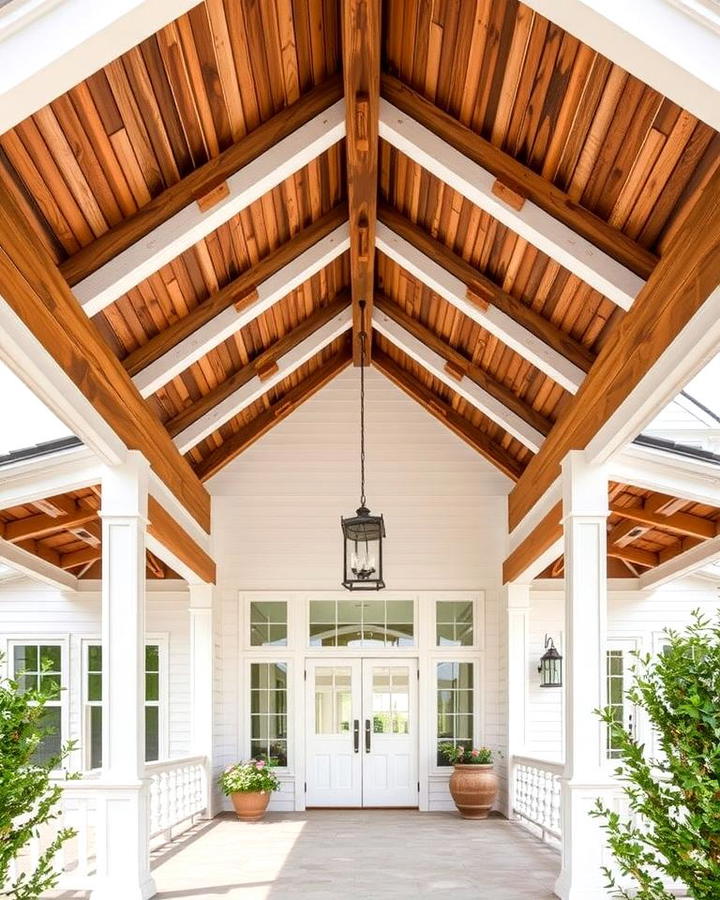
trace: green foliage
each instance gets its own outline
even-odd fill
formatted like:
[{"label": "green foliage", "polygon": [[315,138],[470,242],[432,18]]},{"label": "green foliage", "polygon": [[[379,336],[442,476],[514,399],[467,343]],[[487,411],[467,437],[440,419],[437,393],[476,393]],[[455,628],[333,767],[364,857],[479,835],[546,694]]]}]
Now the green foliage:
[{"label": "green foliage", "polygon": [[34,871],[20,873],[13,883],[8,885],[10,865],[27,847],[32,838],[37,835],[41,826],[57,818],[61,787],[50,780],[50,772],[59,767],[63,759],[74,746],[68,743],[57,757],[41,762],[35,761],[35,753],[44,736],[51,732],[41,724],[47,702],[58,697],[59,684],[41,678],[42,687],[21,691],[17,681],[0,677],[0,891],[5,884],[5,896],[14,900],[33,900],[54,886],[58,877],[52,866],[54,856],[60,848],[76,832],[67,828],[61,828],[41,854]]},{"label": "green foliage", "polygon": [[226,768],[217,781],[224,795],[241,792],[271,792],[279,789],[280,785],[278,780],[273,771],[273,760],[267,761],[263,759],[259,759],[235,764]]},{"label": "green foliage", "polygon": [[493,753],[488,747],[474,748],[466,748],[461,745],[457,745],[447,742],[439,745],[440,751],[447,760],[452,764],[481,764],[485,765],[493,763]]},{"label": "green foliage", "polygon": [[714,622],[695,611],[692,624],[682,633],[667,629],[668,644],[660,656],[636,655],[634,684],[626,694],[628,701],[645,710],[656,731],[661,752],[658,759],[647,758],[644,747],[615,720],[610,709],[598,713],[612,733],[615,746],[619,747],[621,762],[617,770],[633,819],[619,816],[598,800],[594,815],[601,820],[620,873],[634,882],[632,892],[620,888],[614,875],[606,868],[607,886],[612,896],[642,900],[673,900],[674,896],[663,884],[662,875],[683,882],[690,897],[700,900],[716,900],[720,894],[720,615]]}]

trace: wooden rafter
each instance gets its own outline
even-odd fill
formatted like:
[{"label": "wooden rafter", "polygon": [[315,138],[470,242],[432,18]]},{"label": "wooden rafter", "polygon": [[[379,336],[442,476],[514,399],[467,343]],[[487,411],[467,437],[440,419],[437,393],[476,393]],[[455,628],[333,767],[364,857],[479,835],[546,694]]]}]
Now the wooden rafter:
[{"label": "wooden rafter", "polygon": [[481,388],[544,436],[548,435],[553,423],[520,398],[511,390],[490,375],[449,344],[434,331],[425,326],[399,306],[384,296],[376,292],[375,303],[377,309],[397,322],[435,353],[442,357],[453,371],[455,376],[465,377]]},{"label": "wooden rafter", "polygon": [[[178,255],[341,138],[344,127],[343,109],[338,108],[335,114],[325,113],[342,97],[339,78],[333,78],[305,95],[219,155],[175,184],[64,263],[60,269],[88,314],[95,314],[161,266]],[[228,191],[215,205],[198,204],[214,187],[228,183]]]},{"label": "wooden rafter", "polygon": [[608,534],[607,541],[609,546],[616,546],[622,548],[626,547],[634,541],[642,536],[649,530],[650,526],[643,525],[630,520],[624,520],[612,527]]},{"label": "wooden rafter", "polygon": [[[342,29],[343,75],[346,109],[346,143],[348,198],[351,242],[350,255],[353,313],[353,358],[355,366],[360,364],[361,300],[366,302],[365,318],[368,332],[374,296],[374,260],[378,175],[378,128],[380,81],[380,28],[381,0],[342,0]],[[366,341],[366,357],[368,364],[371,360],[371,342]]]},{"label": "wooden rafter", "polygon": [[657,262],[657,257],[616,228],[578,204],[565,192],[462,124],[393,76],[383,73],[381,86],[382,96],[398,108],[473,162],[488,170],[502,183],[511,187],[534,204],[644,279],[649,276]]},{"label": "wooden rafter", "polygon": [[[617,503],[611,504],[610,511],[623,518],[667,531],[687,536],[703,539],[708,539],[714,537],[718,534],[718,523],[695,515],[679,512],[672,512],[667,515],[652,511],[649,507],[651,500],[656,498],[649,498],[649,500],[639,506],[622,506]],[[665,506],[668,500],[685,505],[687,501],[664,497]]]},{"label": "wooden rafter", "polygon": [[653,568],[659,564],[659,556],[658,552],[645,550],[631,545],[621,546],[608,543],[607,555],[612,558],[617,558],[633,564],[642,566],[646,568]]},{"label": "wooden rafter", "polygon": [[76,301],[45,247],[24,219],[13,197],[0,185],[0,290],[5,302],[64,371],[127,447],[141,451],[157,475],[206,532],[210,530],[210,498],[188,464],[178,452],[166,430],[159,423],[141,397],[122,366],[103,341]]},{"label": "wooden rafter", "polygon": [[720,204],[716,201],[720,193],[720,171],[716,171],[684,221],[675,233],[664,254],[633,306],[616,331],[614,340],[606,344],[580,390],[571,401],[539,452],[530,463],[523,476],[510,494],[509,503],[510,527],[514,528],[558,477],[561,462],[571,449],[584,449],[598,431],[618,409],[720,283]]},{"label": "wooden rafter", "polygon": [[557,503],[546,515],[531,532],[509,555],[503,563],[503,583],[517,581],[525,573],[545,554],[563,538],[562,512],[562,503]]},{"label": "wooden rafter", "polygon": [[[379,206],[379,221],[390,230],[390,236],[378,230],[378,248],[392,257],[402,266],[472,318],[571,392],[576,391],[595,360],[593,354],[565,332],[521,301],[510,295],[464,259],[387,204]],[[405,242],[409,248],[391,240],[393,235]],[[411,247],[417,252],[407,252]]]},{"label": "wooden rafter", "polygon": [[436,418],[512,480],[516,481],[522,471],[522,465],[513,459],[504,449],[438,397],[428,388],[400,366],[389,356],[376,348],[373,355],[373,363],[379,371]]},{"label": "wooden rafter", "polygon": [[437,353],[385,312],[376,310],[373,316],[373,327],[396,347],[424,368],[424,370],[443,383],[533,452],[537,452],[544,438],[543,434],[527,423],[525,419],[511,410],[482,387],[464,376],[464,371],[450,366],[444,356]]},{"label": "wooden rafter", "polygon": [[285,418],[308,399],[320,390],[349,365],[352,359],[351,348],[347,347],[334,355],[329,361],[317,369],[313,374],[291,389],[280,399],[271,405],[268,410],[253,420],[246,426],[233,434],[219,447],[194,468],[198,476],[202,481],[208,480]]},{"label": "wooden rafter", "polygon": [[0,523],[0,537],[12,543],[18,542],[30,538],[40,538],[58,531],[67,530],[83,525],[94,520],[97,515],[96,511],[80,504],[75,502],[75,510],[68,515],[54,517],[44,513],[5,523]]},{"label": "wooden rafter", "polygon": [[214,561],[169,514],[156,499],[151,496],[148,499],[148,519],[147,532],[172,554],[186,566],[202,581],[208,583],[215,583],[216,577],[216,567]]}]

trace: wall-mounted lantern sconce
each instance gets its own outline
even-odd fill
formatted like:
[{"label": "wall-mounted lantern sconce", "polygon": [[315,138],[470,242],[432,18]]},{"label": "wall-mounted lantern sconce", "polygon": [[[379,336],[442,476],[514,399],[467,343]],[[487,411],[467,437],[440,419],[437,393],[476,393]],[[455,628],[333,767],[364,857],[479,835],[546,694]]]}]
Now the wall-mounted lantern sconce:
[{"label": "wall-mounted lantern sconce", "polygon": [[562,687],[562,657],[556,648],[552,638],[546,635],[544,644],[545,648],[545,652],[541,658],[538,670],[541,676],[540,687]]}]

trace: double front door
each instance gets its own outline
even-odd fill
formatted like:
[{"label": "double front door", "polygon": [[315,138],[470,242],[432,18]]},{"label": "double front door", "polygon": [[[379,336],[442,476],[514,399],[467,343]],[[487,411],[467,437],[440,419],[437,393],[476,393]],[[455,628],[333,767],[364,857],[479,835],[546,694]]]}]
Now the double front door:
[{"label": "double front door", "polygon": [[307,792],[307,806],[362,807],[418,806],[418,786],[417,661],[405,659],[354,659],[308,660],[306,666]]}]

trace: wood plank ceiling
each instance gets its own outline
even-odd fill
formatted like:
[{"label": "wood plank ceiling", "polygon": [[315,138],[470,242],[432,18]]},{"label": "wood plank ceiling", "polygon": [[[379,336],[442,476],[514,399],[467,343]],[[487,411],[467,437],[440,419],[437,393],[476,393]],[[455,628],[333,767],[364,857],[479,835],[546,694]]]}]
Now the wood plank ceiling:
[{"label": "wood plank ceiling", "polygon": [[[363,290],[372,305],[446,363],[438,374],[386,333],[373,332],[373,364],[515,480],[533,456],[532,446],[459,386],[470,384],[518,417],[542,440],[568,404],[573,377],[579,382],[626,312],[575,271],[540,248],[462,193],[459,181],[450,185],[378,133],[375,74],[364,67],[352,31],[375,16],[375,0],[207,0],[0,137],[0,189],[11,193],[77,294],[82,280],[116,259],[186,204],[205,214],[231,194],[222,161],[236,157],[248,165],[312,118],[313,91],[325,91],[329,106],[349,86],[347,138],[329,139],[324,149],[212,228],[124,290],[91,318],[103,338],[132,375],[153,413],[168,429],[202,479],[210,477],[347,365],[352,358],[352,323],[330,328]],[[492,192],[519,221],[532,203],[572,228],[643,281],[720,163],[720,138],[714,130],[516,0],[384,0],[376,56],[380,61],[380,93],[395,102],[405,86],[417,92],[459,148],[498,162]],[[627,561],[643,570],[695,538],[657,524],[637,534],[615,532]],[[32,538],[34,551],[60,562],[93,544],[69,531]],[[236,306],[237,319],[193,354],[191,344]],[[403,252],[372,245],[378,201],[378,228],[405,241]],[[652,498],[627,485],[613,500],[617,507],[639,505]],[[3,510],[4,529],[41,509]],[[676,509],[715,522],[720,512],[685,504]],[[95,493],[82,492],[69,499],[96,509]],[[300,351],[322,331],[326,336],[309,355]],[[349,215],[352,226],[346,246],[340,233]],[[614,510],[612,528],[628,520]],[[522,184],[506,176],[519,171]]]}]

